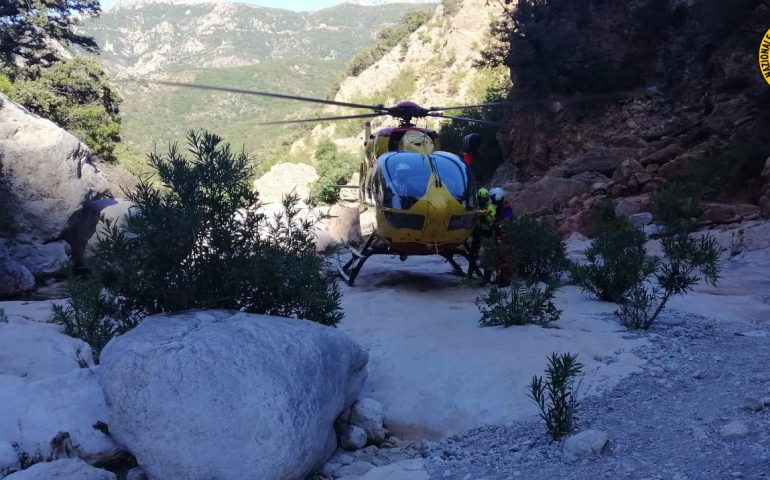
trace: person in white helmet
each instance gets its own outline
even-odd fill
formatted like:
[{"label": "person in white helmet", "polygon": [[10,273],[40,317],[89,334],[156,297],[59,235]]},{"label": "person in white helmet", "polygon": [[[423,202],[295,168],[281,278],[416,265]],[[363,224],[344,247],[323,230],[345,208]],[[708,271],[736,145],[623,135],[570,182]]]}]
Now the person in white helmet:
[{"label": "person in white helmet", "polygon": [[512,220],[514,216],[512,208],[509,202],[505,199],[506,193],[501,187],[494,187],[489,192],[489,196],[496,209],[495,221],[499,223],[508,220]]},{"label": "person in white helmet", "polygon": [[[489,192],[490,199],[495,206],[495,221],[493,225],[494,239],[494,244],[501,247],[504,242],[504,232],[503,224],[512,221],[514,217],[512,208],[509,202],[505,199],[506,193],[501,187],[494,187]],[[512,270],[511,266],[506,259],[506,254],[499,250],[496,256],[497,270],[497,283],[501,286],[506,286],[510,284],[512,277]]]}]

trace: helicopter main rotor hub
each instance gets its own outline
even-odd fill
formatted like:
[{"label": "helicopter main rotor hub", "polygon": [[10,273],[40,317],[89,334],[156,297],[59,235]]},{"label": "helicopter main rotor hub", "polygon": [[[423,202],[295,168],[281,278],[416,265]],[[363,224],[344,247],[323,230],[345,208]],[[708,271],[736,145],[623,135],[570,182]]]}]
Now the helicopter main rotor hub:
[{"label": "helicopter main rotor hub", "polygon": [[399,103],[393,107],[385,109],[388,114],[401,120],[402,126],[412,126],[411,122],[412,118],[424,118],[431,111],[413,102],[407,101]]}]

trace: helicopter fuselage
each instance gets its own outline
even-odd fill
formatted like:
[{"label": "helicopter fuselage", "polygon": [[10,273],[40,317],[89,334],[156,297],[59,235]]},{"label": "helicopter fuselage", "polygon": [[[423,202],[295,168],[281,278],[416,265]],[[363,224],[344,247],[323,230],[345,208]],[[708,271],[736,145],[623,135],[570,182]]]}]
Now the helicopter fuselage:
[{"label": "helicopter fuselage", "polygon": [[380,242],[378,249],[401,255],[420,255],[442,253],[457,249],[471,235],[476,219],[476,198],[474,180],[471,172],[459,157],[451,153],[440,151],[438,136],[435,131],[409,126],[383,129],[373,134],[367,126],[365,148],[366,156],[361,165],[360,184],[361,225],[363,235],[375,235]]}]

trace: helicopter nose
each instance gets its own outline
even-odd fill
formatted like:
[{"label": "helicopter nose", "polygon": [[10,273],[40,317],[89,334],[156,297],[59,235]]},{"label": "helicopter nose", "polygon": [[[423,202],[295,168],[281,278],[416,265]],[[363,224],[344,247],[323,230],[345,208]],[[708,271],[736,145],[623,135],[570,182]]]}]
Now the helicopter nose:
[{"label": "helicopter nose", "polygon": [[432,185],[428,188],[438,190],[428,195],[429,200],[427,206],[425,228],[426,237],[428,242],[437,242],[443,239],[448,228],[450,215],[450,203],[448,197],[438,192],[439,188]]}]

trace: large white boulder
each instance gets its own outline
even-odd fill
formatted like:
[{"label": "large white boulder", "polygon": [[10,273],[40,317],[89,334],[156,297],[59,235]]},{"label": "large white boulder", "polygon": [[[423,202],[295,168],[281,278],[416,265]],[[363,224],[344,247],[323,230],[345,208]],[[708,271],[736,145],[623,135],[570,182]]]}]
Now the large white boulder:
[{"label": "large white boulder", "polygon": [[55,456],[51,443],[54,438],[61,437],[60,432],[67,432],[71,446],[76,446],[74,454],[88,461],[99,461],[109,459],[121,450],[109,436],[93,428],[94,424],[107,419],[107,408],[94,369],[80,369],[71,373],[33,382],[12,375],[0,375],[0,442],[17,443],[20,449],[31,457],[45,459]]},{"label": "large white boulder", "polygon": [[31,292],[34,288],[35,284],[35,280],[33,274],[24,266],[9,257],[3,256],[5,253],[0,248],[0,298],[11,297],[20,295]]},{"label": "large white boulder", "polygon": [[282,199],[286,194],[293,193],[297,194],[302,201],[309,197],[309,193],[310,185],[319,178],[314,167],[308,164],[288,163],[280,163],[272,166],[267,173],[254,181],[254,188],[259,194],[260,200],[264,203],[280,203]]},{"label": "large white boulder", "polygon": [[77,459],[63,459],[50,462],[44,462],[36,464],[25,470],[17,472],[5,478],[5,480],[113,480],[117,479],[115,475],[107,470],[96,468],[81,460]]},{"label": "large white boulder", "polygon": [[42,244],[16,243],[9,245],[8,250],[11,257],[19,263],[27,268],[34,276],[49,276],[57,273],[69,264],[69,255],[70,247],[66,242],[62,241],[50,242],[52,243]]},{"label": "large white boulder", "polygon": [[7,96],[0,94],[0,157],[2,161],[3,175],[10,193],[15,222],[22,232],[30,235],[41,241],[55,238],[60,234],[70,215],[86,201],[109,193],[108,181],[95,165],[92,156],[87,147],[74,136],[51,122],[31,113],[9,100]]},{"label": "large white boulder", "polygon": [[133,453],[150,478],[159,480],[183,478],[189,480],[218,478],[223,480],[282,479],[301,479],[323,463],[337,446],[333,424],[338,415],[356,400],[366,377],[367,354],[341,331],[308,321],[224,311],[195,311],[169,316],[158,315],[146,319],[137,328],[111,341],[101,354],[100,378],[110,411],[109,424],[111,435]]},{"label": "large white boulder", "polygon": [[35,381],[68,373],[78,369],[83,365],[93,365],[93,359],[92,350],[85,342],[65,335],[59,332],[59,326],[52,324],[15,319],[8,323],[0,323],[0,375],[12,375],[22,378],[27,381]]}]

